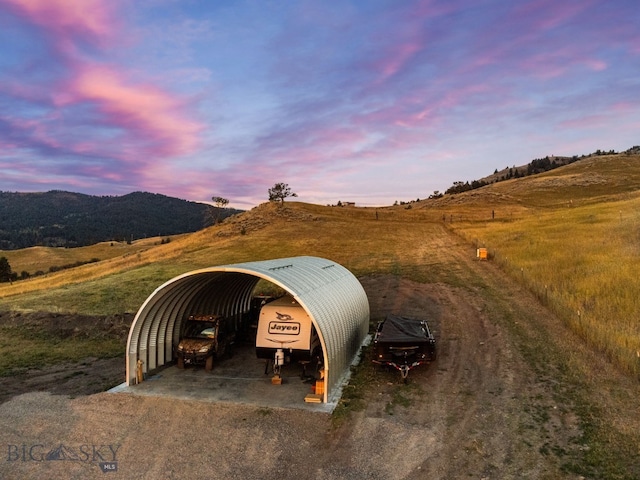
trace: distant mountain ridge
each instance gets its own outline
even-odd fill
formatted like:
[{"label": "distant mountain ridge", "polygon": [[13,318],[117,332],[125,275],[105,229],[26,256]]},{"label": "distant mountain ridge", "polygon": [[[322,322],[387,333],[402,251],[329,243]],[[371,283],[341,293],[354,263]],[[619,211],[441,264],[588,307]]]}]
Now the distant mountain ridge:
[{"label": "distant mountain ridge", "polygon": [[[95,196],[56,190],[42,193],[0,192],[0,250],[10,250],[38,246],[74,247],[90,245],[103,241],[125,241],[153,236],[165,236],[197,231],[212,223],[216,207],[157,194],[142,192],[135,192],[121,196]],[[220,220],[239,211],[232,209],[221,209]]]}]

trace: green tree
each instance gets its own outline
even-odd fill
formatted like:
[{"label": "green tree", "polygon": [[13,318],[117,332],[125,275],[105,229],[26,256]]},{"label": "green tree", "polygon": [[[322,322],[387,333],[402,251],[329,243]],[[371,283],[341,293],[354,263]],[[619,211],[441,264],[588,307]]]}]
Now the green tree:
[{"label": "green tree", "polygon": [[226,208],[229,203],[229,199],[219,196],[212,196],[212,200],[215,204],[216,208],[213,214],[214,224],[218,223],[222,211]]},{"label": "green tree", "polygon": [[273,188],[268,189],[269,197],[269,201],[279,201],[283,204],[285,198],[290,197],[297,197],[296,193],[291,192],[291,189],[288,184],[282,183],[276,183]]},{"label": "green tree", "polygon": [[0,282],[10,282],[12,279],[12,270],[7,258],[3,256],[4,257],[0,257]]}]

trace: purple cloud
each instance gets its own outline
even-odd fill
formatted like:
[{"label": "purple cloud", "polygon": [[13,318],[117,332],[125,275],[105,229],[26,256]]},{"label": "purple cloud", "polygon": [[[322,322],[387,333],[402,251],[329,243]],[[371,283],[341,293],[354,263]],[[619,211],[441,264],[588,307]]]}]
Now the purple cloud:
[{"label": "purple cloud", "polygon": [[100,0],[74,1],[50,0],[2,0],[1,4],[24,22],[38,28],[43,39],[51,39],[56,58],[30,77],[24,67],[19,67],[27,76],[27,82],[9,77],[0,89],[0,95],[21,107],[1,119],[3,136],[23,152],[28,151],[47,156],[53,164],[64,158],[76,158],[74,170],[78,176],[103,179],[101,183],[117,183],[128,177],[127,170],[131,170],[135,181],[144,183],[147,167],[163,160],[195,151],[202,126],[195,118],[187,98],[172,93],[151,81],[134,81],[132,71],[87,56],[85,52],[87,46],[102,52],[121,43],[117,38],[122,24],[115,16],[117,3]]}]

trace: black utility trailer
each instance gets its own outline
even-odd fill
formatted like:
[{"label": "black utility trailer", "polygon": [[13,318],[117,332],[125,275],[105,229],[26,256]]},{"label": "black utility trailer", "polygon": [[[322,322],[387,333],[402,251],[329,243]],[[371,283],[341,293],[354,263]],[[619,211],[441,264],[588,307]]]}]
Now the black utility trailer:
[{"label": "black utility trailer", "polygon": [[378,323],[373,342],[373,362],[380,365],[390,366],[400,371],[403,379],[406,383],[410,369],[423,364],[436,360],[436,341],[426,321],[390,314],[384,320]]}]

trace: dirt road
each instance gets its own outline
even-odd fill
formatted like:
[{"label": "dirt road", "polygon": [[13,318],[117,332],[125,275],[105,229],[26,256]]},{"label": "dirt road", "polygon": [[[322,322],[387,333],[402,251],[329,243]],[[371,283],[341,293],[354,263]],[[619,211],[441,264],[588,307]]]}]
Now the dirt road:
[{"label": "dirt road", "polygon": [[[593,356],[534,298],[505,277],[492,263],[475,261],[473,249],[442,229],[415,252],[423,267],[446,271],[447,281],[421,284],[395,276],[372,276],[360,279],[369,297],[372,319],[381,319],[388,312],[429,319],[438,341],[439,353],[437,362],[411,371],[409,384],[404,386],[398,373],[372,370],[370,383],[362,389],[365,409],[350,411],[341,423],[326,414],[104,393],[67,398],[62,383],[48,393],[29,393],[13,396],[0,405],[0,437],[4,452],[0,460],[0,478],[83,478],[340,479],[495,479],[518,478],[553,479],[582,477],[570,466],[584,461],[586,451],[577,403],[583,395],[604,408],[630,408],[639,391],[636,383],[617,374],[610,366]],[[563,381],[563,352],[571,351],[577,366],[583,357],[590,359],[616,392],[628,392],[628,396],[588,392],[572,395]],[[13,383],[13,393],[30,391]],[[637,406],[630,424],[638,422]],[[80,394],[77,385],[69,393]]]}]

